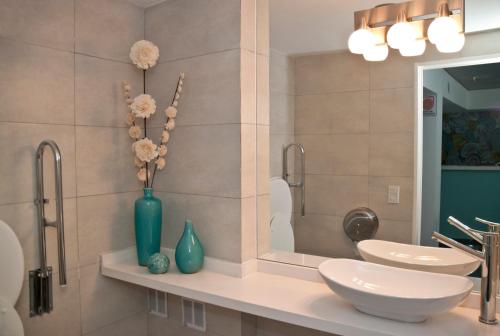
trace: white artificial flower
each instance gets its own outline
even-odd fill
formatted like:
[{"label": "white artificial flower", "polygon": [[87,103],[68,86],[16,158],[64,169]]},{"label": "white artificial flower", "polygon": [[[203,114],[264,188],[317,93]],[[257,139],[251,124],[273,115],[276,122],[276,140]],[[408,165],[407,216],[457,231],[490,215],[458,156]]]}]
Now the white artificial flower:
[{"label": "white artificial flower", "polygon": [[135,117],[140,118],[148,118],[155,113],[156,109],[156,103],[154,99],[150,95],[146,94],[142,94],[134,98],[130,108]]},{"label": "white artificial flower", "polygon": [[165,113],[168,118],[175,118],[177,114],[177,108],[173,106],[170,106],[166,108]]},{"label": "white artificial flower", "polygon": [[159,147],[159,156],[162,157],[166,156],[168,149],[167,151],[167,147],[166,145],[162,145],[160,146]]},{"label": "white artificial flower", "polygon": [[158,155],[158,152],[157,145],[153,143],[150,139],[146,138],[145,138],[135,142],[133,148],[138,159],[144,162],[148,162],[148,163],[155,159]]},{"label": "white artificial flower", "polygon": [[[137,174],[137,178],[142,182],[146,181],[146,168],[140,168]],[[149,177],[151,176],[149,171],[147,171]]]},{"label": "white artificial flower", "polygon": [[128,113],[127,116],[126,120],[126,124],[129,126],[132,126],[134,124],[135,118],[133,114],[134,113]]},{"label": "white artificial flower", "polygon": [[140,127],[136,126],[132,126],[131,128],[130,126],[129,133],[130,137],[134,139],[138,139],[139,138],[141,134],[141,130]]},{"label": "white artificial flower", "polygon": [[146,40],[141,40],[134,43],[130,50],[130,58],[135,65],[139,68],[145,70],[153,67],[156,63],[159,57],[159,51],[158,47],[151,42]]},{"label": "white artificial flower", "polygon": [[136,157],[134,159],[134,164],[139,168],[143,167],[145,163],[140,160]]},{"label": "white artificial flower", "polygon": [[161,138],[161,143],[165,144],[166,143],[169,141],[170,135],[168,131],[164,130],[162,133]]},{"label": "white artificial flower", "polygon": [[158,170],[162,170],[165,167],[166,163],[165,159],[164,158],[160,158],[155,161],[155,162],[158,169]]},{"label": "white artificial flower", "polygon": [[175,120],[173,119],[169,119],[165,126],[166,129],[170,131],[174,129],[175,127]]}]

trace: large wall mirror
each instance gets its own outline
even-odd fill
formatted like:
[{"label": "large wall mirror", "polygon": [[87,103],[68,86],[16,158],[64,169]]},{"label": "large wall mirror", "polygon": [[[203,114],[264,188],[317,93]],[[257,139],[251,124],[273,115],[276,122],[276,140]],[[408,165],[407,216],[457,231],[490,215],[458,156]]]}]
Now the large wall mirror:
[{"label": "large wall mirror", "polygon": [[[463,54],[440,55],[430,50],[423,56],[409,59],[392,52],[385,62],[365,62],[361,56],[350,54],[346,49],[345,42],[352,28],[352,8],[343,12],[340,5],[324,1],[297,0],[292,2],[269,0],[269,25],[259,22],[261,32],[269,28],[267,36],[259,35],[261,45],[270,41],[258,59],[258,115],[259,215],[258,246],[259,258],[314,267],[326,257],[361,259],[357,244],[364,239],[373,239],[413,245],[438,246],[431,238],[432,231],[437,231],[470,246],[475,244],[447,223],[447,216],[453,216],[476,228],[483,228],[474,222],[475,216],[500,223],[499,198],[494,195],[500,187],[500,64],[492,58],[463,61]],[[332,22],[347,21],[346,31],[336,31]],[[364,225],[352,226],[352,222],[360,223]],[[370,7],[365,0],[361,6]]]}]

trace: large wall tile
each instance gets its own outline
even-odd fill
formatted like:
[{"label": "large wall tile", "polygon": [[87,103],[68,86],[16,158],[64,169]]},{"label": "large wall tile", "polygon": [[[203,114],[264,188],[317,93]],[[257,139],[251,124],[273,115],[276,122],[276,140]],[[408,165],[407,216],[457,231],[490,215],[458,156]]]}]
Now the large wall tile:
[{"label": "large wall tile", "polygon": [[72,51],[74,46],[74,8],[73,1],[63,0],[48,0],[44,1],[34,0],[5,0],[0,3],[0,36],[4,36],[15,39],[48,47]]},{"label": "large wall tile", "polygon": [[[37,209],[33,202],[21,203],[0,206],[0,218],[8,224],[15,232],[20,242],[23,249],[25,266],[25,277],[28,278],[28,271],[35,269],[40,267],[40,256],[39,249]],[[64,210],[65,250],[66,262],[66,267],[68,271],[76,269],[78,265],[78,254],[76,208],[76,200],[73,198],[63,200]],[[45,228],[46,240],[47,264],[53,268],[54,275],[58,270],[57,232],[55,228]],[[55,203],[52,199],[46,207],[46,213],[50,221],[55,218]]]},{"label": "large wall tile", "polygon": [[97,330],[109,324],[120,320],[128,316],[145,311],[147,299],[146,292],[144,288],[102,276],[100,273],[98,263],[80,268],[80,293],[82,324],[82,330],[84,334]]},{"label": "large wall tile", "polygon": [[324,95],[316,95],[296,96],[295,109],[295,130],[296,134],[355,133],[365,133],[369,131],[369,91],[359,91],[355,92],[336,93]]},{"label": "large wall tile", "polygon": [[207,322],[206,329],[207,333],[216,335],[225,336],[245,336],[241,334],[242,330],[242,313],[238,311],[228,309],[212,305],[206,305],[206,318]]},{"label": "large wall tile", "polygon": [[[278,167],[278,163],[269,161],[277,159],[275,149],[281,151],[281,140],[271,142],[269,131],[269,126],[258,125],[257,128],[257,195],[266,194],[269,192],[269,177],[274,176],[279,173],[277,171],[270,173],[270,167]],[[274,143],[280,144],[275,146]]]},{"label": "large wall tile", "polygon": [[142,186],[135,176],[137,172],[133,162],[134,157],[131,149],[132,141],[129,136],[127,130],[122,128],[112,128],[77,126],[76,131],[77,157],[76,165],[77,167],[77,175],[78,195],[81,196],[140,190]]},{"label": "large wall tile", "polygon": [[99,254],[104,252],[123,249],[135,245],[134,226],[134,201],[142,195],[138,192],[131,193],[123,193],[95,196],[82,197],[78,198],[78,223],[79,255],[80,265],[96,264],[99,260]]},{"label": "large wall tile", "polygon": [[208,0],[204,1],[192,0],[174,0],[165,2],[153,7],[146,9],[146,21],[145,36],[160,47],[160,62],[206,54],[229,49],[239,48],[240,42],[241,9],[240,1],[228,0]]},{"label": "large wall tile", "polygon": [[229,197],[241,197],[241,162],[240,125],[221,125],[219,126],[194,126],[178,127],[171,138],[169,144],[169,154],[166,168],[157,177],[157,190],[172,192]]},{"label": "large wall tile", "polygon": [[379,229],[374,239],[379,239],[401,243],[412,244],[412,231],[413,225],[411,221],[396,221],[379,218]]},{"label": "large wall tile", "polygon": [[240,44],[241,48],[249,51],[256,52],[256,30],[257,0],[241,0],[241,40]]},{"label": "large wall tile", "polygon": [[256,150],[257,143],[256,134],[257,130],[255,125],[241,124],[241,161],[240,165],[241,175],[241,197],[246,197],[255,196],[257,192],[257,187],[256,183],[257,175],[257,169],[256,162],[257,148]]},{"label": "large wall tile", "polygon": [[122,82],[126,81],[130,83],[132,87],[132,98],[143,92],[143,72],[132,65],[83,55],[76,55],[76,70],[75,87],[76,91],[75,104],[75,117],[77,125],[126,127],[125,121],[128,108],[123,95]]},{"label": "large wall tile", "polygon": [[381,133],[379,134],[370,134],[370,155],[369,168],[370,175],[377,176],[413,176],[413,134],[409,133]]},{"label": "large wall tile", "polygon": [[296,94],[300,95],[309,94],[316,94],[336,92],[367,90],[369,87],[369,67],[368,62],[364,61],[361,57],[354,57],[346,50],[341,52],[311,56],[297,57],[295,60],[295,82]]},{"label": "large wall tile", "polygon": [[[257,105],[257,80],[256,76],[257,68],[257,62],[256,55],[253,51],[249,51],[245,49],[241,49],[240,58],[240,85],[241,101],[240,122],[242,123],[255,124],[257,119],[257,111],[256,113]],[[252,0],[243,0],[247,2]]]},{"label": "large wall tile", "polygon": [[270,90],[269,67],[269,57],[264,55],[257,54],[257,120],[257,125],[270,125]]},{"label": "large wall tile", "polygon": [[364,62],[369,65],[370,81],[370,87],[373,91],[375,89],[396,88],[408,88],[414,86],[415,70],[414,64],[416,63],[414,58],[400,56],[399,52],[391,50],[389,57],[389,61],[379,62]]},{"label": "large wall tile", "polygon": [[104,327],[96,331],[86,334],[86,336],[148,336],[148,318],[147,313],[139,313],[125,318]]},{"label": "large wall tile", "polygon": [[413,132],[414,118],[414,92],[413,88],[403,88],[397,89],[375,90],[371,91],[370,100],[370,131],[375,133],[378,132]]},{"label": "large wall tile", "polygon": [[295,75],[294,60],[289,57],[274,50],[271,50],[270,61],[270,90],[282,93],[295,94]]},{"label": "large wall tile", "polygon": [[343,229],[343,217],[319,215],[306,215],[305,217],[297,216],[294,224],[295,242],[296,252],[316,255],[328,257],[343,258],[355,258],[355,247],[351,240],[346,235]]},{"label": "large wall tile", "polygon": [[32,122],[41,123],[74,124],[74,57],[72,53],[35,46],[0,38],[0,87],[2,106],[0,113],[0,121]]},{"label": "large wall tile", "polygon": [[[159,192],[158,195],[163,201],[164,213],[164,227],[162,231],[162,245],[174,248],[182,234],[185,220],[190,219],[193,221],[196,231],[204,247],[206,255],[211,257],[223,259],[235,262],[241,262],[241,199],[226,198],[179,194]],[[223,233],[225,239],[221,239],[221,233]]]},{"label": "large wall tile", "polygon": [[[306,213],[311,214],[321,214],[343,216],[349,211],[355,208],[368,205],[368,176],[343,176],[321,175],[306,175],[306,194],[305,201]],[[295,203],[298,210],[299,202]]]},{"label": "large wall tile", "polygon": [[152,119],[152,125],[162,125],[165,121],[164,109],[171,104],[179,74],[184,71],[185,75],[184,85],[179,102],[179,111],[176,121],[178,125],[203,125],[229,123],[240,123],[240,111],[241,102],[240,85],[240,50],[232,50],[213,54],[160,64],[147,73],[146,91],[154,97],[157,103],[157,114]]},{"label": "large wall tile", "polygon": [[144,38],[144,9],[136,6],[127,1],[115,0],[75,0],[75,11],[76,15],[75,32],[75,44],[76,52],[99,57],[117,60],[125,62],[130,62],[129,55],[130,48],[133,43]]},{"label": "large wall tile", "polygon": [[257,199],[255,196],[241,199],[241,261],[244,262],[253,259],[257,258]]},{"label": "large wall tile", "polygon": [[270,130],[271,134],[294,134],[295,110],[295,96],[284,93],[276,92],[272,91],[270,98]]},{"label": "large wall tile", "polygon": [[16,305],[16,309],[19,313],[23,324],[25,336],[38,336],[42,335],[65,336],[77,336],[81,335],[80,307],[79,288],[79,282],[77,270],[68,272],[68,284],[64,287],[59,287],[57,275],[53,277],[53,303],[54,307],[52,313],[29,318],[29,286],[28,281],[24,282],[20,297]]},{"label": "large wall tile", "polygon": [[269,195],[259,195],[257,198],[257,236],[257,250],[258,248],[257,254],[259,257],[266,253],[270,252],[271,248],[270,229],[270,202]]},{"label": "large wall tile", "polygon": [[[366,134],[337,134],[333,135],[297,135],[295,138],[296,142],[301,143],[304,147],[307,156],[306,169],[307,174],[355,175],[368,175],[369,147],[369,136]],[[299,163],[296,163],[297,168]]]},{"label": "large wall tile", "polygon": [[[409,221],[412,219],[413,201],[413,179],[410,177],[375,177],[371,176],[369,180],[369,207],[376,213],[378,217],[392,220]],[[400,204],[390,204],[387,202],[389,185],[396,185],[400,186]]]},{"label": "large wall tile", "polygon": [[204,332],[192,329],[185,326],[180,322],[173,320],[169,318],[164,318],[151,314],[148,317],[148,336],[180,336],[178,335],[187,336],[201,336],[206,335]]},{"label": "large wall tile", "polygon": [[[68,126],[0,122],[0,150],[2,157],[0,164],[0,174],[3,184],[0,190],[0,204],[26,202],[32,202],[35,197],[35,176],[36,150],[41,141],[48,139],[55,140],[61,150],[62,161],[63,197],[75,197],[75,150],[74,127]],[[50,149],[46,149],[44,159],[45,190],[46,197],[54,198],[54,175],[53,160]]]},{"label": "large wall tile", "polygon": [[277,321],[269,319],[257,317],[257,336],[316,336],[328,336],[326,335],[334,336],[333,334],[329,334],[316,330],[306,328]]}]

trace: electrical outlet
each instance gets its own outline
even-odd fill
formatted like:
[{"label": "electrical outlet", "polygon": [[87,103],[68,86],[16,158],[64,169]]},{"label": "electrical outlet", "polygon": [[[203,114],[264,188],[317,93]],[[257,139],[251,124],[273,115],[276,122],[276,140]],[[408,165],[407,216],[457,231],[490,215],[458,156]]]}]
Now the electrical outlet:
[{"label": "electrical outlet", "polygon": [[168,317],[167,300],[167,293],[150,289],[148,291],[148,301],[149,313],[162,317],[166,318]]},{"label": "electrical outlet", "polygon": [[186,298],[182,298],[183,324],[188,327],[200,331],[206,331],[206,315],[205,306],[203,303],[194,301]]},{"label": "electrical outlet", "polygon": [[389,185],[388,190],[388,203],[393,204],[399,204],[400,202],[400,186],[398,185]]}]

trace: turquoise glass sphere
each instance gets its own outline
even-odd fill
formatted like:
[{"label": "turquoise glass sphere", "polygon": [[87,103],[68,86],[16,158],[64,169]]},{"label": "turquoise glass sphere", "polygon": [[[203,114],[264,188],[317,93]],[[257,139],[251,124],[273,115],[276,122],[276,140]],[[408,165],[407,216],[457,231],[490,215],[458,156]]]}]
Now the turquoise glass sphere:
[{"label": "turquoise glass sphere", "polygon": [[169,268],[170,264],[170,260],[169,259],[166,255],[160,253],[156,253],[152,255],[151,255],[148,260],[147,265],[149,272],[155,274],[162,274],[167,272]]}]

